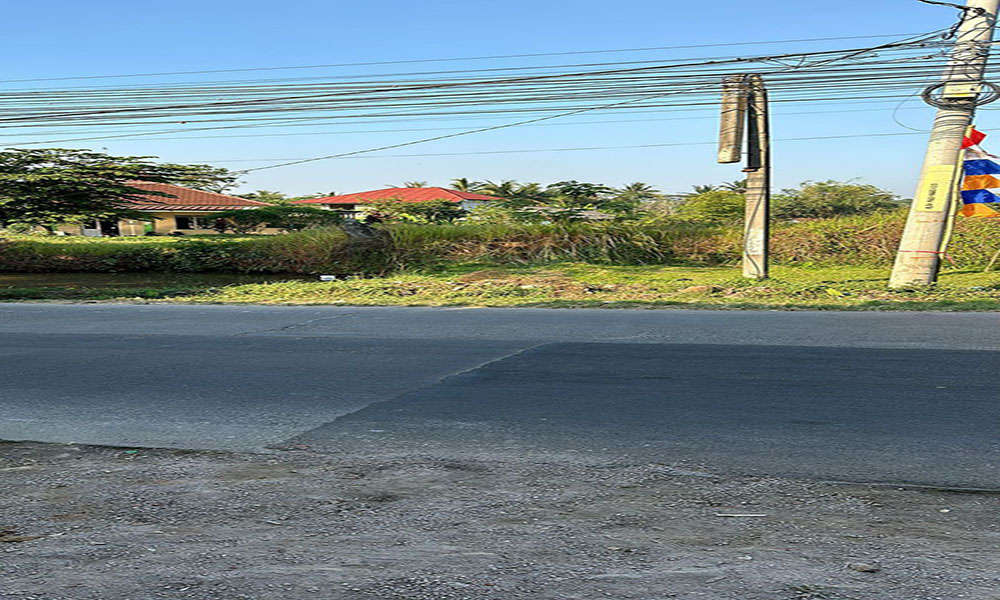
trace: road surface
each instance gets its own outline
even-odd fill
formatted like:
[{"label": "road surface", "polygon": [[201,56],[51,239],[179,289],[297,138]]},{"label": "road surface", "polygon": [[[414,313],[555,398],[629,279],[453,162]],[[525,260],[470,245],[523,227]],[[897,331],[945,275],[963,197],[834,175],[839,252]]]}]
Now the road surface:
[{"label": "road surface", "polygon": [[250,450],[303,444],[327,452],[418,453],[453,455],[551,453],[601,460],[655,462],[745,473],[828,479],[1000,488],[1000,390],[997,373],[999,317],[989,313],[912,313],[746,312],[348,307],[251,307],[233,306],[4,304],[0,306],[0,439],[138,446]]}]

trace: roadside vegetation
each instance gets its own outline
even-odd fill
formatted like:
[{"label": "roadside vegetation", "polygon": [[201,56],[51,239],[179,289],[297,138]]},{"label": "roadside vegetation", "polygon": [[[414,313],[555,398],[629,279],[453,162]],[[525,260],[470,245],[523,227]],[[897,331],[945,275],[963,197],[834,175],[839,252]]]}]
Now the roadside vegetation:
[{"label": "roadside vegetation", "polygon": [[223,303],[299,304],[591,308],[658,308],[903,310],[1000,310],[1000,279],[995,272],[949,269],[933,289],[892,291],[885,289],[889,269],[876,267],[818,266],[776,266],[771,279],[763,282],[743,280],[735,267],[625,266],[562,262],[543,265],[502,266],[467,263],[427,272],[402,272],[382,277],[351,277],[329,282],[285,276],[260,276],[249,282],[222,275],[172,275],[162,279],[116,274],[54,275],[25,280],[23,275],[0,275],[0,300],[22,300]]},{"label": "roadside vegetation", "polygon": [[[385,235],[369,240],[351,238],[338,228],[319,228],[275,236],[249,235],[113,238],[90,238],[7,234],[0,238],[0,272],[217,272],[277,274],[325,274],[370,277],[402,272],[427,271],[460,263],[500,266],[542,265],[563,261],[625,266],[652,265],[725,266],[739,263],[741,230],[738,223],[710,223],[668,218],[628,221],[549,223],[496,223],[475,221],[435,224],[389,223],[378,227]],[[897,211],[822,219],[779,222],[773,230],[773,258],[778,265],[889,267],[905,220],[905,211]],[[1000,263],[1000,221],[964,219],[957,224],[947,258],[948,266],[960,269],[994,270]]]},{"label": "roadside vegetation", "polygon": [[[887,292],[886,281],[906,217],[905,202],[871,185],[830,182],[807,183],[776,197],[772,247],[775,276],[764,283],[739,278],[743,182],[698,187],[690,194],[670,198],[639,182],[620,189],[571,181],[549,185],[455,181],[453,187],[507,195],[515,200],[462,213],[453,204],[382,201],[374,206],[375,236],[348,235],[330,212],[284,205],[240,213],[245,222],[230,229],[240,234],[168,237],[92,238],[0,233],[0,300],[150,300],[154,301],[492,306],[582,306],[1000,310],[1000,220],[962,219],[956,224],[941,283],[929,289]],[[246,233],[283,218],[289,219],[288,234],[266,236]],[[57,285],[43,274],[78,274],[71,283]],[[159,276],[141,282],[122,277],[129,273]],[[319,282],[317,275],[335,276],[335,281]],[[37,273],[35,280],[11,275]]]}]

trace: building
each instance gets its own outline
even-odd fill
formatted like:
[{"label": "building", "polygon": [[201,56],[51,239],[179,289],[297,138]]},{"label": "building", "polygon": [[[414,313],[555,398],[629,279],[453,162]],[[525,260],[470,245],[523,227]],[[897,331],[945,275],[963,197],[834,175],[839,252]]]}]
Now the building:
[{"label": "building", "polygon": [[[140,200],[130,203],[129,208],[148,214],[149,219],[133,219],[100,221],[95,220],[81,224],[63,225],[57,229],[65,233],[96,237],[107,236],[138,236],[152,234],[164,235],[177,234],[210,234],[217,233],[213,226],[216,220],[213,215],[220,212],[238,209],[252,209],[270,205],[269,204],[228,195],[192,189],[170,184],[146,182],[128,182],[131,187],[170,194],[174,197],[154,195],[145,196]],[[275,229],[266,229],[263,233],[276,233]]]},{"label": "building", "polygon": [[497,197],[437,187],[405,188],[389,188],[356,193],[297,201],[296,204],[303,204],[314,205],[346,213],[348,217],[356,218],[364,213],[366,205],[373,201],[395,199],[407,202],[423,202],[437,200],[445,200],[459,204],[463,210],[471,210],[485,203],[504,200]]}]

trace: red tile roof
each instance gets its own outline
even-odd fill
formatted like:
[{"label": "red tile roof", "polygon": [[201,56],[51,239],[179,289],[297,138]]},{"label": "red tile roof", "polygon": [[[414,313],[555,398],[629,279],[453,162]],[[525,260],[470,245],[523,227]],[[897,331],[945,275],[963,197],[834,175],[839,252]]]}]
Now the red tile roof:
[{"label": "red tile roof", "polygon": [[146,211],[194,210],[201,211],[222,211],[243,208],[253,208],[261,206],[270,206],[267,203],[216,193],[192,189],[170,184],[136,181],[127,183],[133,187],[145,190],[161,192],[169,194],[175,197],[159,196],[155,195],[143,196],[143,200],[131,202],[129,208]]},{"label": "red tile roof", "polygon": [[406,202],[421,202],[442,199],[457,203],[466,200],[493,201],[504,199],[497,197],[436,187],[425,187],[423,188],[391,188],[298,201],[295,203],[308,204],[364,204],[371,201],[396,198]]}]

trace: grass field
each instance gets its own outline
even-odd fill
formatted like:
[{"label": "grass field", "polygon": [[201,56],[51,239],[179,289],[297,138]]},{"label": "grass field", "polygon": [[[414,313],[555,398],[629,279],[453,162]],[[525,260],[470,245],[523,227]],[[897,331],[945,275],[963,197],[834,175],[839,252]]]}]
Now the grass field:
[{"label": "grass field", "polygon": [[938,286],[919,290],[887,291],[888,269],[865,267],[776,266],[769,281],[742,280],[737,267],[609,266],[575,263],[558,263],[541,266],[506,266],[463,264],[431,272],[406,273],[376,278],[351,278],[330,282],[273,276],[248,282],[236,280],[231,276],[138,276],[116,280],[116,276],[97,274],[76,275],[62,282],[50,275],[0,275],[0,301],[32,300],[218,303],[374,305],[423,306],[653,308],[873,310],[1000,310],[1000,273],[971,270],[944,271]]}]

